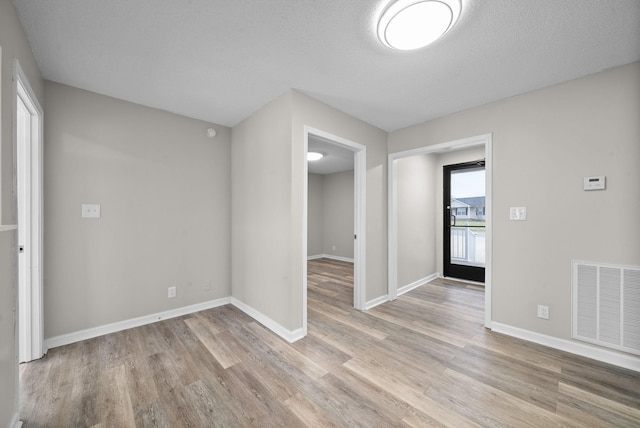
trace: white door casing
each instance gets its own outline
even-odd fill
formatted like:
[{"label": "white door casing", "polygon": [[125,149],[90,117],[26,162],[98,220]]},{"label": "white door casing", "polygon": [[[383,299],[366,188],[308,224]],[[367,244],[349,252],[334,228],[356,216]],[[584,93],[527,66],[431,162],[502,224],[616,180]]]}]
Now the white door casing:
[{"label": "white door casing", "polygon": [[304,184],[303,235],[302,255],[303,265],[303,328],[305,335],[307,330],[307,248],[308,182],[307,153],[309,135],[315,135],[354,152],[354,308],[364,311],[366,304],[366,194],[366,146],[308,126],[304,126]]},{"label": "white door casing", "polygon": [[485,298],[485,327],[491,328],[492,320],[491,310],[492,294],[492,220],[492,134],[486,134],[468,138],[432,145],[395,153],[388,154],[388,283],[388,300],[396,300],[398,287],[397,281],[398,273],[398,236],[397,213],[397,174],[396,161],[403,158],[420,155],[447,152],[480,146],[484,146],[485,150],[486,211],[485,216],[486,225]]},{"label": "white door casing", "polygon": [[42,258],[42,171],[42,137],[43,111],[17,59],[14,63],[15,100],[14,109],[15,124],[14,135],[16,157],[15,174],[18,228],[18,344],[19,362],[25,362],[40,358],[44,355],[43,337],[44,333],[43,321]]}]

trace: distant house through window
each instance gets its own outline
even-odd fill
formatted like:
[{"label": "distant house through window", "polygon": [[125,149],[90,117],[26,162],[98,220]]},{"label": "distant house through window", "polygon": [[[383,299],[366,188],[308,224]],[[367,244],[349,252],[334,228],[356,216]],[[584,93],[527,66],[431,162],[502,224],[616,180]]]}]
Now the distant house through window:
[{"label": "distant house through window", "polygon": [[480,220],[484,220],[485,212],[485,196],[480,197],[476,197],[456,198],[451,201],[452,210],[455,216],[466,219]]},{"label": "distant house through window", "polygon": [[458,207],[456,208],[455,209],[455,215],[460,216],[467,216],[468,207]]}]

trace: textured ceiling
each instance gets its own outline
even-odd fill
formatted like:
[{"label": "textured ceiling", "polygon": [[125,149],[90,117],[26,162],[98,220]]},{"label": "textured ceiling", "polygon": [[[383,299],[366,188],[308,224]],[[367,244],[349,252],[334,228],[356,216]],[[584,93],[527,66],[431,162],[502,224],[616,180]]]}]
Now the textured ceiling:
[{"label": "textured ceiling", "polygon": [[390,0],[181,0],[13,0],[42,73],[46,79],[231,127],[291,87],[385,130],[390,131],[500,99],[640,60],[640,0],[462,0],[462,14],[456,26],[434,45],[411,52],[394,51],[380,45],[375,35],[376,19]]}]

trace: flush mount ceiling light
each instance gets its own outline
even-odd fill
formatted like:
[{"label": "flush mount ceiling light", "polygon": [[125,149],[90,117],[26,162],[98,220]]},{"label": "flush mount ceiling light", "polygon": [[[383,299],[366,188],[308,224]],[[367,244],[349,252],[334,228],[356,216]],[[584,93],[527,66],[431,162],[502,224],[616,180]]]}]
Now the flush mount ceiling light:
[{"label": "flush mount ceiling light", "polygon": [[314,152],[308,152],[307,155],[307,160],[310,161],[315,161],[320,159],[323,158],[324,155],[322,153]]},{"label": "flush mount ceiling light", "polygon": [[391,48],[402,50],[413,50],[429,45],[438,39],[453,27],[459,16],[461,9],[460,0],[430,0],[426,1],[412,0],[397,0],[384,11],[378,23],[378,36],[381,42]]}]

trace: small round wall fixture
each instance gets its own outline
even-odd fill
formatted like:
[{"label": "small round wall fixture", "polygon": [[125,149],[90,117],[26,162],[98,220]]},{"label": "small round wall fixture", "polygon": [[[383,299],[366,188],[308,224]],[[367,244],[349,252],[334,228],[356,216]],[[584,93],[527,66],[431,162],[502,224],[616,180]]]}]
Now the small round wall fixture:
[{"label": "small round wall fixture", "polygon": [[321,153],[317,152],[308,152],[307,155],[307,160],[310,161],[316,161],[324,157],[325,156]]},{"label": "small round wall fixture", "polygon": [[437,40],[453,27],[460,15],[461,9],[460,0],[397,0],[389,5],[383,13],[378,23],[378,38],[385,45],[391,48],[401,50],[413,50],[429,45]]},{"label": "small round wall fixture", "polygon": [[217,133],[215,129],[213,128],[208,128],[206,132],[208,138],[213,138],[215,137]]}]

